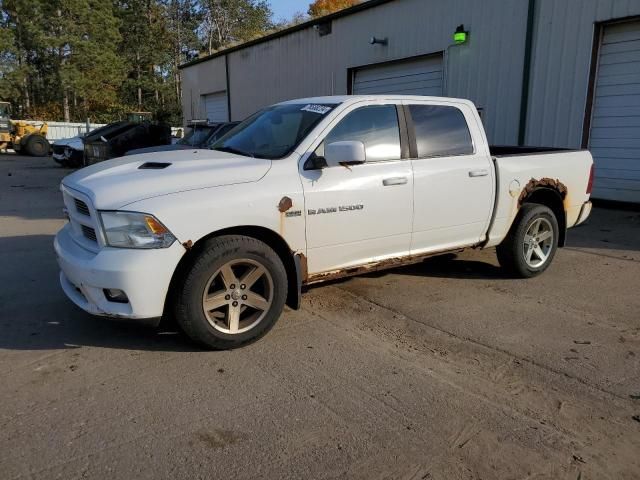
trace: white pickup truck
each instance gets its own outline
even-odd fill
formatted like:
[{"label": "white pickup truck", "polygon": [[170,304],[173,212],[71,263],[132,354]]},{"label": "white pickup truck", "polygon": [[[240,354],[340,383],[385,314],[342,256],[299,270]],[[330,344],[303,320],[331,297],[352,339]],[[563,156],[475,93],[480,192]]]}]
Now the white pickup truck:
[{"label": "white pickup truck", "polygon": [[565,240],[566,230],[584,221],[592,211],[589,199],[593,181],[592,157],[589,152],[489,146],[477,110],[471,102],[459,99],[394,95],[307,98],[280,103],[255,113],[219,140],[212,148],[133,155],[93,165],[65,177],[61,186],[69,222],[54,238],[62,288],[72,301],[91,314],[138,319],[173,317],[190,338],[210,348],[233,348],[262,336],[273,326],[287,304],[298,309],[303,285],[414,262],[431,255],[468,248],[497,247],[498,262],[513,275],[530,278],[546,269]]}]

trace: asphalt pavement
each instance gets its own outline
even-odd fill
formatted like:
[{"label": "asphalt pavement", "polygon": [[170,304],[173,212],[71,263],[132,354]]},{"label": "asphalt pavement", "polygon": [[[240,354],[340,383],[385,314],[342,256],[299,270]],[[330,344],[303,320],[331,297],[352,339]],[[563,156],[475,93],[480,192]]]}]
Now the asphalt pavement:
[{"label": "asphalt pavement", "polygon": [[492,250],[441,256],[416,265],[310,288],[299,311],[287,310],[272,332],[258,342],[238,350],[222,352],[203,351],[175,332],[89,316],[67,300],[58,284],[58,270],[52,245],[54,233],[64,224],[59,182],[67,172],[51,160],[0,154],[0,478],[219,479],[351,478],[360,479],[640,479],[640,211],[597,208],[586,225],[569,232],[568,246],[560,250],[549,271],[531,280],[510,280],[500,270]]}]

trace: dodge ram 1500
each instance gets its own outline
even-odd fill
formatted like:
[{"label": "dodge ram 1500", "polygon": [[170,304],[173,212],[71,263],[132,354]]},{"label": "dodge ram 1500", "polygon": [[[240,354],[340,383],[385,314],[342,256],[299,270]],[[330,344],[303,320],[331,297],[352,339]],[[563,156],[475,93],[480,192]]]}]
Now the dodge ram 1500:
[{"label": "dodge ram 1500", "polygon": [[63,179],[61,187],[69,222],[54,238],[62,288],[72,301],[91,314],[147,320],[171,314],[190,338],[210,348],[234,348],[264,335],[281,315],[285,304],[298,309],[303,285],[419,261],[430,255],[463,249],[496,247],[499,262],[512,276],[533,277],[548,268],[558,248],[564,245],[567,229],[582,223],[591,212],[590,194],[594,177],[590,152],[516,147],[489,147],[477,108],[470,101],[448,98],[386,95],[309,98],[284,102],[265,108],[239,124],[208,149],[141,154],[114,159],[79,170]]}]

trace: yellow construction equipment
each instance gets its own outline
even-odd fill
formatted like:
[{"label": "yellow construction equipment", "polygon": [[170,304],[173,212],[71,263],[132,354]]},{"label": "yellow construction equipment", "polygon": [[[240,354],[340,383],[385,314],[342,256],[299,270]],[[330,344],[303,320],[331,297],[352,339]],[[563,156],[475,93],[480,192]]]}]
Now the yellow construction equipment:
[{"label": "yellow construction equipment", "polygon": [[48,125],[45,121],[40,126],[30,124],[22,120],[11,120],[11,106],[9,102],[0,101],[0,152],[10,148],[19,153],[34,156],[45,156],[49,154],[50,146],[46,137],[48,129]]}]

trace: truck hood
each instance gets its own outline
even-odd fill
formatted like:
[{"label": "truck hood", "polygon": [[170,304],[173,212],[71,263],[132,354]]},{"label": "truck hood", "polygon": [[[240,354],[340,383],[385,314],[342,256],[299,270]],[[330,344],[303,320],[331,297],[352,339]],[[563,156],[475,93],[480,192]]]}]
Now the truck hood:
[{"label": "truck hood", "polygon": [[118,209],[136,201],[179,192],[235,184],[257,182],[267,173],[271,165],[271,160],[258,159],[224,152],[202,149],[200,150],[185,150],[177,152],[158,152],[122,157],[102,162],[83,168],[64,178],[62,184],[66,187],[88,195],[96,209]]},{"label": "truck hood", "polygon": [[149,147],[140,148],[132,150],[127,151],[124,155],[135,155],[139,154],[160,152],[171,151],[176,151],[194,149],[199,148],[194,146],[179,144],[173,144],[169,145],[161,145]]}]

